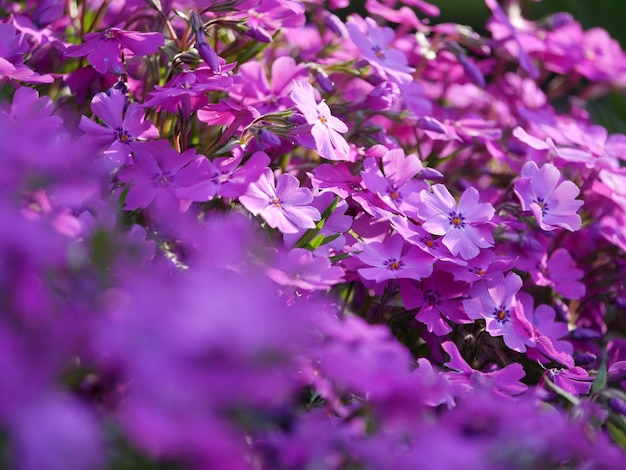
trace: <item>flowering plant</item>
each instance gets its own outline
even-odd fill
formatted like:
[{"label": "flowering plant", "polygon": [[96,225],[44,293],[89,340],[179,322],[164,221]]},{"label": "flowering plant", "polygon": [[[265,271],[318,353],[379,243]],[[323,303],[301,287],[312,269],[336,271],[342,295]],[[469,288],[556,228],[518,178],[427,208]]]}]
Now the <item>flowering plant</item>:
[{"label": "flowering plant", "polygon": [[490,12],[485,35],[460,25],[434,22],[440,9],[422,0],[367,0],[366,16],[333,14],[349,4],[342,0],[167,0],[44,0],[7,3],[0,20],[0,155],[4,162],[0,178],[0,375],[0,467],[23,469],[189,468],[194,469],[395,469],[400,468],[539,469],[626,468],[626,231],[626,137],[594,123],[586,107],[592,99],[626,85],[626,56],[617,42],[599,27],[586,31],[567,13],[531,21],[521,16],[520,0],[484,0]]}]

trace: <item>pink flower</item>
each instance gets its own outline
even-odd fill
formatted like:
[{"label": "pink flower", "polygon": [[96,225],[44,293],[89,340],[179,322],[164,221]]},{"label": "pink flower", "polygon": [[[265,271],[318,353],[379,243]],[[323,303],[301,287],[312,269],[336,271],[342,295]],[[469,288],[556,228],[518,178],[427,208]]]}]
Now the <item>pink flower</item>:
[{"label": "pink flower", "polygon": [[24,55],[28,52],[29,48],[28,42],[24,39],[24,35],[17,31],[14,25],[7,23],[2,23],[0,26],[0,80],[7,78],[30,83],[50,83],[55,80],[50,74],[40,75],[24,64]]},{"label": "pink flower", "polygon": [[69,46],[65,52],[66,57],[83,57],[87,55],[87,59],[94,69],[103,74],[107,73],[120,74],[125,73],[125,68],[122,62],[122,52],[125,56],[132,55],[142,56],[158,52],[160,46],[164,46],[164,38],[162,34],[157,32],[143,33],[132,31],[125,31],[118,28],[110,28],[102,32],[89,33],[85,35],[83,44]]},{"label": "pink flower", "polygon": [[250,185],[247,192],[239,198],[242,205],[254,215],[260,215],[272,228],[276,228],[283,233],[296,233],[299,227],[306,228],[315,228],[315,221],[320,220],[321,215],[316,208],[309,206],[313,199],[311,192],[308,188],[299,188],[299,181],[292,175],[283,173],[278,178],[275,186],[273,172],[267,167],[258,181]]},{"label": "pink flower", "polygon": [[380,282],[393,279],[413,279],[418,280],[428,276],[432,273],[434,258],[417,247],[411,247],[407,248],[401,235],[395,234],[386,239],[383,243],[374,242],[357,246],[362,252],[356,255],[367,267],[358,269],[358,273],[365,279]]},{"label": "pink flower", "polygon": [[315,142],[316,149],[321,156],[330,160],[349,160],[349,146],[347,142],[340,134],[348,131],[346,124],[336,117],[331,115],[330,108],[323,100],[319,103],[316,101],[313,88],[307,81],[301,80],[295,83],[290,96],[296,107],[304,116],[307,123],[312,125],[311,132]]},{"label": "pink flower", "polygon": [[478,255],[481,248],[487,248],[493,246],[494,241],[490,232],[480,225],[491,220],[495,212],[493,206],[488,203],[479,203],[479,192],[473,187],[467,188],[462,195],[457,206],[456,202],[446,187],[441,184],[434,184],[431,193],[423,189],[420,194],[422,204],[419,211],[419,215],[424,221],[422,228],[433,235],[443,235],[442,242],[454,256],[459,255],[465,260],[470,259]]},{"label": "pink flower", "polygon": [[514,186],[514,190],[520,201],[523,210],[530,210],[536,217],[540,227],[544,230],[550,231],[560,227],[572,231],[578,230],[581,225],[581,218],[576,212],[583,205],[583,201],[574,199],[579,195],[580,191],[576,185],[570,181],[559,182],[561,175],[560,171],[553,165],[548,163],[539,168],[536,163],[529,161],[522,167],[521,178],[517,179]]}]

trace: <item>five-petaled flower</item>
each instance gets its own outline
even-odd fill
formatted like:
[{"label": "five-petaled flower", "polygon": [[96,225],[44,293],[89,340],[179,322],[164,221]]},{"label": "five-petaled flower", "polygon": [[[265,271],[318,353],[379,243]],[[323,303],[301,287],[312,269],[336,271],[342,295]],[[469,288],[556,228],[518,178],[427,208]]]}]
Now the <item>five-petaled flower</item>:
[{"label": "five-petaled flower", "polygon": [[249,186],[248,191],[238,199],[252,214],[261,216],[271,228],[276,228],[283,233],[296,233],[300,227],[305,228],[315,228],[315,221],[320,220],[321,214],[317,209],[309,205],[314,197],[308,188],[300,187],[298,179],[292,175],[284,173],[280,175],[274,184],[274,175],[270,169],[266,167],[259,180]]},{"label": "five-petaled flower", "polygon": [[520,201],[523,210],[532,212],[535,216],[541,229],[548,231],[561,227],[571,231],[577,231],[581,225],[581,218],[576,212],[583,205],[583,201],[576,199],[580,192],[579,188],[571,181],[565,181],[559,182],[561,175],[560,171],[553,165],[547,162],[540,169],[535,162],[529,161],[522,167],[521,178],[517,179],[514,186],[514,190]]},{"label": "five-petaled flower", "polygon": [[473,187],[467,188],[462,195],[457,206],[456,202],[446,187],[441,184],[434,184],[431,192],[423,189],[420,194],[422,204],[419,209],[419,215],[424,221],[422,227],[429,233],[436,235],[443,235],[442,242],[454,256],[459,255],[465,260],[473,258],[479,254],[481,248],[487,248],[493,246],[494,241],[490,232],[482,224],[491,220],[495,212],[493,206],[488,203],[479,203],[479,192]]},{"label": "five-petaled flower", "polygon": [[319,154],[323,157],[330,160],[348,160],[350,151],[348,143],[340,134],[348,131],[348,128],[344,122],[332,115],[328,106],[323,100],[318,104],[316,100],[313,87],[307,81],[301,80],[295,83],[290,96],[297,108],[304,116],[308,124],[312,125],[311,132],[315,142],[315,147]]}]

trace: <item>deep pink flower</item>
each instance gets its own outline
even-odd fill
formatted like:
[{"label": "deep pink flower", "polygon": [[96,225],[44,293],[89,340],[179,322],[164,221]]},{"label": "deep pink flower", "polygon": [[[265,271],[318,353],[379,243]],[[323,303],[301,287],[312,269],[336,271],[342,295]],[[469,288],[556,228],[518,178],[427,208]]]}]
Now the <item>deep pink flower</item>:
[{"label": "deep pink flower", "polygon": [[531,339],[532,326],[524,316],[522,309],[518,309],[516,296],[522,285],[522,280],[517,274],[510,272],[506,277],[501,273],[494,273],[490,280],[476,282],[469,291],[470,298],[463,302],[467,315],[474,320],[484,319],[486,323],[486,331],[492,336],[502,336],[505,343],[509,348],[519,352],[526,352],[526,346],[533,346]]},{"label": "deep pink flower", "polygon": [[105,126],[100,125],[85,116],[81,117],[80,128],[85,134],[81,139],[81,145],[92,151],[104,151],[104,155],[109,159],[118,164],[125,163],[131,153],[134,143],[139,140],[154,139],[158,137],[158,130],[150,121],[146,120],[141,106],[137,103],[130,103],[126,109],[127,99],[123,93],[116,89],[112,89],[107,93],[98,93],[92,100],[91,107],[95,115],[102,120]]},{"label": "deep pink flower", "polygon": [[164,45],[164,38],[162,34],[157,32],[143,33],[132,31],[125,31],[118,28],[110,28],[104,31],[92,33],[85,35],[83,44],[69,46],[65,52],[66,57],[86,57],[90,64],[101,74],[110,73],[119,75],[125,73],[125,68],[122,62],[122,53],[126,56],[143,56],[158,52],[160,47]]},{"label": "deep pink flower", "polygon": [[578,230],[581,225],[581,218],[576,212],[583,205],[583,201],[575,199],[581,191],[570,181],[560,181],[562,173],[553,165],[547,162],[540,169],[535,162],[529,161],[522,167],[521,178],[516,180],[514,187],[515,192],[521,203],[523,210],[530,210],[536,217],[540,227],[544,230],[554,230],[559,227],[572,231]]},{"label": "deep pink flower", "polygon": [[302,80],[295,83],[290,96],[297,108],[304,116],[308,124],[312,125],[311,129],[311,133],[315,141],[315,145],[316,149],[321,156],[330,160],[349,160],[349,154],[350,150],[347,142],[340,134],[348,131],[346,124],[336,117],[332,115],[328,106],[323,100],[319,103],[316,101],[313,87],[306,81]]},{"label": "deep pink flower", "polygon": [[432,273],[434,259],[422,250],[416,247],[408,247],[400,235],[395,234],[385,239],[384,243],[374,242],[355,246],[356,250],[364,250],[356,256],[369,267],[359,268],[358,273],[365,279],[380,282],[393,279],[413,279],[418,280],[428,276]]},{"label": "deep pink flower", "polygon": [[481,248],[487,248],[493,246],[494,241],[492,235],[482,224],[491,220],[495,211],[492,205],[488,203],[479,203],[479,192],[473,187],[467,188],[462,195],[457,206],[456,202],[446,187],[441,184],[434,184],[431,193],[423,189],[420,194],[422,204],[419,211],[419,215],[424,221],[422,227],[428,232],[435,235],[443,235],[443,243],[453,255],[459,255],[465,260],[470,259],[479,254]]},{"label": "deep pink flower", "polygon": [[306,228],[315,228],[315,221],[320,219],[321,215],[317,209],[309,205],[313,201],[313,196],[308,188],[299,187],[299,180],[290,174],[282,173],[274,184],[274,175],[270,169],[266,167],[259,180],[250,185],[247,192],[238,199],[253,215],[260,215],[272,228],[276,228],[283,233],[296,233],[299,227]]}]

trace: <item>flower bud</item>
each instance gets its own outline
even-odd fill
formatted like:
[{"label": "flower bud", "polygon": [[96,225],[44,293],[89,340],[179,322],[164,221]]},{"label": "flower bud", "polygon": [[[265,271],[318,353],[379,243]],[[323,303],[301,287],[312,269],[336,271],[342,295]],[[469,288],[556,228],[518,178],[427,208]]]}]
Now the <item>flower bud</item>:
[{"label": "flower bud", "polygon": [[326,72],[320,69],[316,70],[316,80],[324,92],[328,93],[332,93],[334,89],[334,84]]},{"label": "flower bud", "polygon": [[392,82],[384,82],[379,85],[367,95],[366,100],[367,106],[374,111],[389,111],[397,103],[400,97],[400,90],[397,84]]}]

